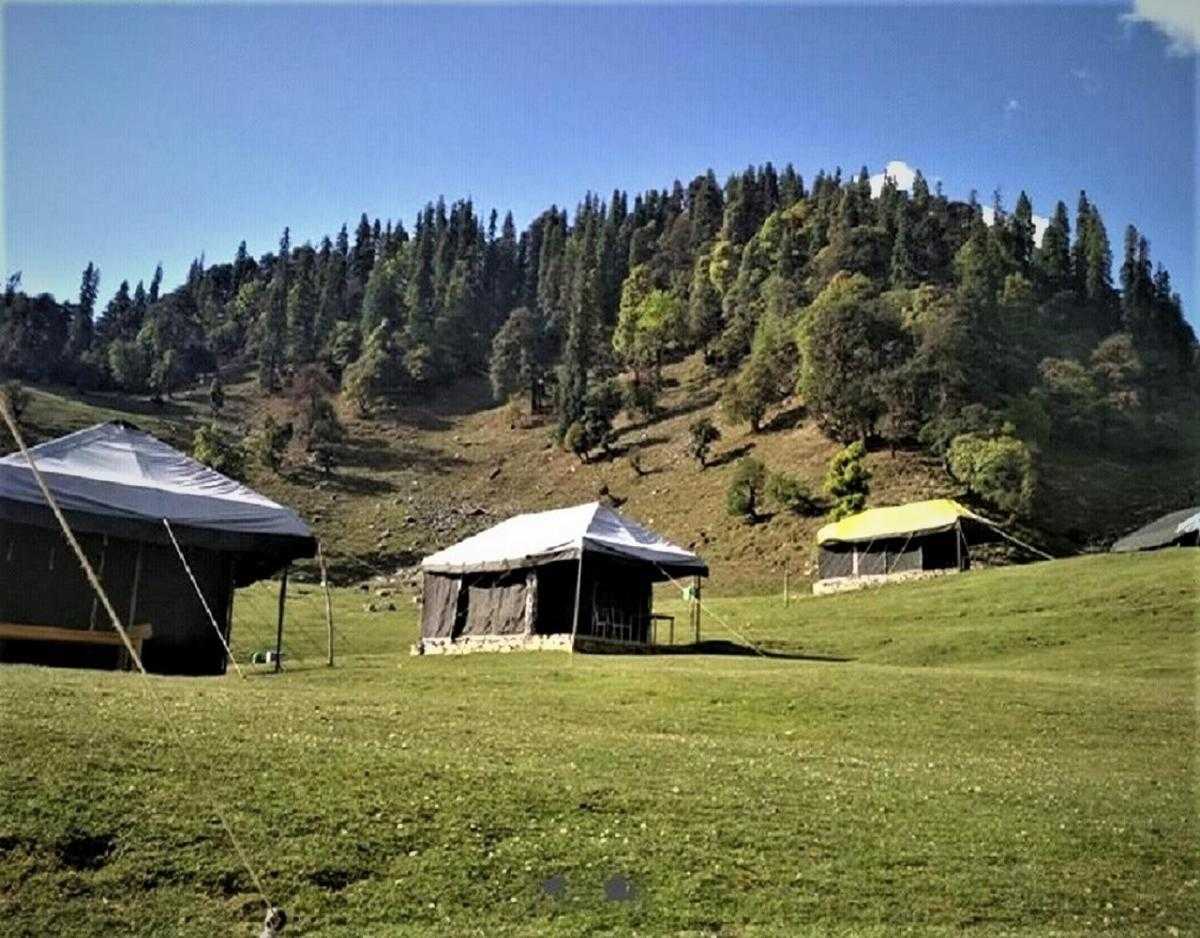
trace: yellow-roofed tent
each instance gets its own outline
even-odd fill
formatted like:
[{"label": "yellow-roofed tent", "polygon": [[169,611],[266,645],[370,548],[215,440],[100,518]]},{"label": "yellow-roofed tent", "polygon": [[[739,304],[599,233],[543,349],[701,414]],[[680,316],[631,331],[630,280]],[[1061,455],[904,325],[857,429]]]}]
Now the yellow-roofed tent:
[{"label": "yellow-roofed tent", "polygon": [[969,568],[969,546],[996,539],[998,533],[990,522],[951,499],[937,499],[896,506],[871,509],[824,526],[817,532],[819,580],[910,574],[917,571],[962,570]]}]

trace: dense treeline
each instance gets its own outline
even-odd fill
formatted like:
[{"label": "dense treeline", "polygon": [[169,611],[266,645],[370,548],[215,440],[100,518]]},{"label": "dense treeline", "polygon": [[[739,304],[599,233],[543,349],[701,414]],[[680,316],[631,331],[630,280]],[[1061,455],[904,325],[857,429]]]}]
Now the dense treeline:
[{"label": "dense treeline", "polygon": [[[558,438],[584,457],[610,443],[612,419],[622,408],[652,415],[664,361],[698,349],[715,373],[725,376],[724,412],[757,431],[777,403],[797,392],[809,415],[836,440],[928,447],[982,494],[990,483],[971,474],[1019,473],[1030,449],[1061,433],[1076,445],[1164,450],[1174,445],[1181,403],[1196,390],[1196,342],[1165,269],[1152,267],[1147,240],[1129,227],[1116,285],[1111,244],[1099,209],[1081,192],[1073,219],[1060,201],[1036,244],[1033,206],[1023,192],[1010,212],[995,197],[990,225],[976,200],[952,201],[918,175],[908,193],[887,178],[875,194],[865,169],[853,179],[820,172],[808,187],[791,166],[779,173],[770,165],[749,168],[720,185],[711,171],[668,190],[585,198],[572,215],[553,205],[518,233],[511,216],[481,218],[470,201],[427,205],[411,229],[362,217],[355,230],[296,247],[285,229],[277,252],[254,259],[243,244],[229,263],[194,262],[183,286],[163,295],[161,267],[146,286],[122,282],[103,310],[98,308],[100,273],[88,264],[77,303],[24,294],[13,277],[0,306],[0,376],[165,395],[223,366],[254,361],[264,391],[279,392],[304,370],[323,370],[349,406],[365,414],[389,399],[487,370],[498,399],[527,396],[530,409],[553,412]],[[1009,490],[1030,481],[1005,477]]]}]

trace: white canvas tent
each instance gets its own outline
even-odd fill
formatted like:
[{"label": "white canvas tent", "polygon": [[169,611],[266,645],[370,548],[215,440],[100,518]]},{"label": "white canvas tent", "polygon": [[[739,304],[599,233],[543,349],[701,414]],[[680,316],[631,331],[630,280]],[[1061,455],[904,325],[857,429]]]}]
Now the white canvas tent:
[{"label": "white canvas tent", "polygon": [[[297,559],[314,556],[317,542],[297,513],[214,471],[128,423],[99,424],[31,448],[29,454],[109,596],[129,624],[148,636],[142,658],[148,670],[166,673],[213,674],[225,669],[234,589],[272,575]],[[0,589],[0,660],[105,667],[122,662],[121,650],[98,611],[95,593],[70,553],[58,523],[24,454],[16,453],[0,459],[0,583],[21,583],[22,589]],[[276,638],[281,641],[283,616],[281,600]]]},{"label": "white canvas tent", "polygon": [[424,559],[424,598],[421,651],[428,651],[448,643],[513,646],[528,638],[533,645],[543,645],[546,635],[568,639],[567,646],[576,648],[580,639],[645,644],[653,639],[652,585],[672,578],[707,576],[708,568],[698,556],[597,502],[567,508],[516,516]]}]

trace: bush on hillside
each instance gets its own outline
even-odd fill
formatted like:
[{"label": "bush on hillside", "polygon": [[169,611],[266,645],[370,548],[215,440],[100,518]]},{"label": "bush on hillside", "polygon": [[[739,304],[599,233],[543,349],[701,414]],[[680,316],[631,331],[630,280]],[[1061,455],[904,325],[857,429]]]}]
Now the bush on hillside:
[{"label": "bush on hillside", "polygon": [[224,434],[214,423],[197,429],[194,434],[192,452],[193,458],[216,471],[230,478],[240,479],[244,475],[245,463],[245,454],[243,448]]},{"label": "bush on hillside", "polygon": [[753,457],[745,457],[739,461],[727,492],[726,502],[728,511],[731,515],[753,521],[758,519],[758,507],[762,498],[766,474],[765,466],[761,461]]},{"label": "bush on hillside", "polygon": [[1012,516],[1027,515],[1032,507],[1036,480],[1032,455],[1028,447],[1015,437],[1004,435],[991,437],[978,434],[963,434],[952,441],[948,455],[948,467],[954,478],[966,485],[969,491],[995,508]]},{"label": "bush on hillside", "polygon": [[835,501],[829,516],[835,521],[862,511],[866,505],[866,499],[869,494],[871,474],[864,464],[866,450],[861,441],[856,441],[837,453],[831,461],[824,482],[825,490]]},{"label": "bush on hillside", "polygon": [[687,451],[689,456],[696,460],[701,469],[705,468],[713,443],[720,439],[720,432],[710,419],[705,417],[697,420],[690,424]]},{"label": "bush on hillside", "polygon": [[773,472],[768,474],[764,490],[765,499],[782,511],[788,511],[798,515],[807,515],[816,514],[818,509],[817,502],[809,487],[799,478],[783,472]]}]

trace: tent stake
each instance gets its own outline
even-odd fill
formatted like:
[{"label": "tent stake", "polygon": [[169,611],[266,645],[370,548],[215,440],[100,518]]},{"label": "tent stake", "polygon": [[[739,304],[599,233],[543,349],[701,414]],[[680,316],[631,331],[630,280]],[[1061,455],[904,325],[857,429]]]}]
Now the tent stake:
[{"label": "tent stake", "polygon": [[334,667],[334,625],[330,590],[328,583],[326,562],[319,541],[316,550],[321,573],[321,581],[324,594],[327,628],[327,666]]},{"label": "tent stake", "polygon": [[277,633],[275,663],[275,673],[281,672],[282,635],[283,631],[285,606],[290,563],[283,568],[278,603]]}]

